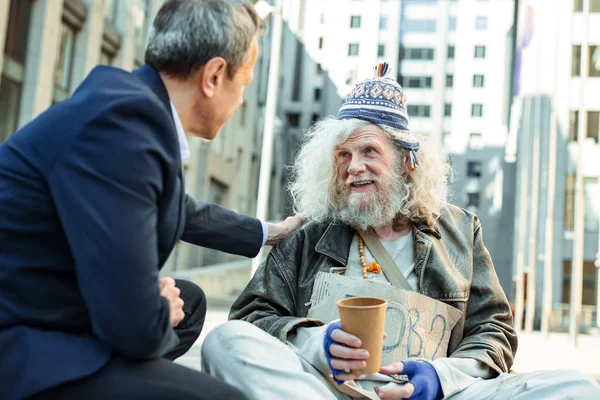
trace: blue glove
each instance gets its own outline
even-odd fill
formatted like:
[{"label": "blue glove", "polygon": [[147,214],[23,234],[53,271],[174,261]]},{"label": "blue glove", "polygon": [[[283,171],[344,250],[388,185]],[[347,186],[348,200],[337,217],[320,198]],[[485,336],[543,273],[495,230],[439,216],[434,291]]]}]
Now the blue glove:
[{"label": "blue glove", "polygon": [[338,321],[330,323],[325,333],[323,347],[324,345],[324,350],[328,365],[333,374],[333,378],[335,382],[339,385],[343,384],[344,382],[337,379],[335,376],[340,374],[345,371],[335,369],[332,367],[331,362],[333,357],[330,352],[330,345],[335,342],[331,337],[332,331],[336,329],[341,329],[341,321]]},{"label": "blue glove", "polygon": [[409,382],[413,384],[415,388],[413,395],[408,400],[437,400],[442,399],[443,395],[440,381],[436,371],[432,365],[423,361],[403,361],[404,367],[401,373],[407,375],[409,379]]}]

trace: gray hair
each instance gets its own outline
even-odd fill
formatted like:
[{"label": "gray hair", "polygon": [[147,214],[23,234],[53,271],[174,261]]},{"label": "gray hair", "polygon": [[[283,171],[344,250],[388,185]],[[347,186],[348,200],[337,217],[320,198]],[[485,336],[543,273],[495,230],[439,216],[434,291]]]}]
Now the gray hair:
[{"label": "gray hair", "polygon": [[256,35],[264,32],[265,28],[264,22],[255,11],[253,5],[247,2],[226,0],[167,0],[160,9],[150,29],[148,43],[145,54],[145,62],[153,66],[159,71],[184,80],[214,57],[223,57],[227,63],[228,73],[230,78],[246,60],[249,50]]},{"label": "gray hair", "polygon": [[[333,117],[328,117],[313,125],[305,135],[306,139],[294,161],[293,170],[294,178],[289,187],[294,204],[295,213],[305,218],[323,222],[340,221],[340,211],[336,196],[336,186],[338,178],[338,172],[334,157],[334,149],[336,145],[344,142],[357,130],[372,123],[357,119],[337,120]],[[421,147],[417,154],[420,166],[413,171],[401,175],[403,181],[399,187],[403,188],[397,195],[403,198],[402,205],[396,211],[396,218],[413,221],[424,221],[432,225],[441,214],[442,207],[446,201],[446,185],[452,176],[451,168],[439,148],[418,133],[412,132],[421,141]],[[393,144],[396,155],[395,168],[406,171],[408,167],[408,152]],[[387,134],[391,143],[395,143]]]}]

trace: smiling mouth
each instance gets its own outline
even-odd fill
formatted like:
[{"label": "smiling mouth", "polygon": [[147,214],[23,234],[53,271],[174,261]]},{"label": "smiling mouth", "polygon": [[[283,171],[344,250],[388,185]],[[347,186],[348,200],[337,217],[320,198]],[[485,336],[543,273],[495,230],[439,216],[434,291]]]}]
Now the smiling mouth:
[{"label": "smiling mouth", "polygon": [[374,183],[374,181],[370,180],[367,180],[363,181],[359,181],[351,183],[351,186],[357,188],[361,188],[366,187]]}]

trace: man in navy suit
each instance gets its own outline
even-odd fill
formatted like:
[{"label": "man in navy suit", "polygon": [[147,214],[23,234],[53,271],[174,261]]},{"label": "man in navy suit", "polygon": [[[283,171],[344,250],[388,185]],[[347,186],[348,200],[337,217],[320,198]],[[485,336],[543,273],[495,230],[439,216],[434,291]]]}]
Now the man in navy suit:
[{"label": "man in navy suit", "polygon": [[223,382],[170,361],[188,350],[200,333],[206,310],[203,292],[190,282],[159,278],[158,273],[178,240],[246,256],[255,256],[264,242],[274,244],[301,223],[292,217],[279,225],[269,225],[211,204],[197,202],[184,193],[181,161],[188,151],[184,135],[212,139],[242,102],[243,89],[251,82],[258,51],[257,36],[265,27],[250,4],[225,0],[167,0],[159,12],[151,30],[145,65],[133,73],[105,66],[95,68],[69,99],[49,109],[0,145],[0,399],[160,399],[165,398],[208,399],[243,399],[244,395]]}]

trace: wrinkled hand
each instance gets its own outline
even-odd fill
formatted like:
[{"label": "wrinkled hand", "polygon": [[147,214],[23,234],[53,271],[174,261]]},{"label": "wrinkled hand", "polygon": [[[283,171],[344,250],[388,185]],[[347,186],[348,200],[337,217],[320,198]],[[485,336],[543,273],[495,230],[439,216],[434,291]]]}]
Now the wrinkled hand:
[{"label": "wrinkled hand", "polygon": [[434,400],[442,399],[443,394],[439,378],[436,371],[432,365],[423,361],[407,361],[403,362],[398,362],[381,368],[381,373],[390,375],[393,374],[405,374],[409,377],[409,382],[401,386],[376,387],[375,390],[378,396],[382,399],[387,399]]},{"label": "wrinkled hand", "polygon": [[346,371],[348,370],[359,369],[366,367],[366,361],[369,356],[368,351],[360,348],[361,342],[359,338],[346,332],[341,329],[341,322],[338,320],[330,323],[325,333],[323,346],[326,358],[329,366],[334,376],[336,383],[341,384],[347,380],[353,380],[359,377]]},{"label": "wrinkled hand", "polygon": [[170,307],[170,321],[173,327],[176,327],[183,319],[185,315],[183,311],[183,307],[184,303],[180,296],[180,289],[175,286],[175,279],[168,277],[162,277],[164,278],[159,278],[158,282],[160,293],[160,295],[168,300]]},{"label": "wrinkled hand", "polygon": [[304,219],[300,217],[296,216],[292,216],[287,218],[283,221],[279,223],[267,223],[268,229],[268,233],[267,238],[266,245],[273,246],[277,244],[291,233],[300,227],[304,223]]}]

